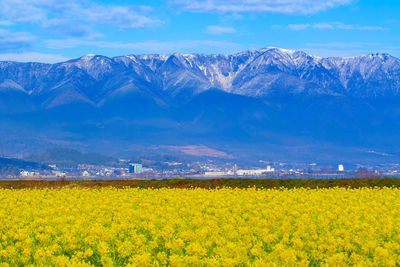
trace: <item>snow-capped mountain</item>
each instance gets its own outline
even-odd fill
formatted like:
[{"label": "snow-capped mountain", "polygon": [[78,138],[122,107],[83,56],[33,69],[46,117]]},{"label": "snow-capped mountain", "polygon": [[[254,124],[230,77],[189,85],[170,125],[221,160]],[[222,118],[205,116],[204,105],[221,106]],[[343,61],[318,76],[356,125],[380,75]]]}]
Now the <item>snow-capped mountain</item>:
[{"label": "snow-capped mountain", "polygon": [[108,96],[135,90],[142,94],[163,95],[170,98],[191,96],[212,88],[241,95],[255,97],[263,97],[304,94],[309,95],[339,95],[355,97],[371,97],[389,95],[399,95],[400,81],[400,60],[387,54],[373,54],[349,58],[322,58],[309,55],[303,52],[276,48],[267,48],[230,55],[169,54],[171,55],[133,55],[110,58],[102,56],[87,55],[78,59],[56,64],[0,62],[0,87],[2,91],[16,90],[34,96],[43,96],[41,104],[47,107],[66,103],[66,101],[54,101],[55,95],[68,96],[69,100],[82,101],[96,105],[103,103]]},{"label": "snow-capped mountain", "polygon": [[400,102],[400,60],[387,54],[372,54],[348,58],[323,58],[296,51],[270,47],[228,55],[175,54],[163,55],[130,55],[111,58],[98,55],[87,55],[80,58],[56,64],[0,62],[0,134],[8,138],[13,135],[19,140],[25,140],[26,136],[18,130],[21,126],[45,143],[70,141],[85,137],[91,140],[85,143],[97,146],[99,141],[111,141],[116,138],[130,142],[154,142],[175,144],[185,140],[190,143],[202,140],[220,145],[220,140],[240,143],[259,142],[282,147],[289,140],[300,138],[299,142],[321,142],[348,145],[357,140],[357,147],[387,147],[399,136]]}]

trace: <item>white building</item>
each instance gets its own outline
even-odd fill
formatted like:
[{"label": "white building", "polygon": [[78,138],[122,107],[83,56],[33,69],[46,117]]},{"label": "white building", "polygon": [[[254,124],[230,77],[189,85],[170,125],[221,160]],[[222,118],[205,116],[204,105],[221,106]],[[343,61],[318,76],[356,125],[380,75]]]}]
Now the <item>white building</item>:
[{"label": "white building", "polygon": [[275,168],[271,168],[271,166],[267,166],[267,168],[265,169],[240,169],[236,171],[236,174],[241,176],[245,175],[254,176],[259,176],[268,173],[274,172],[275,170]]},{"label": "white building", "polygon": [[31,177],[35,175],[35,172],[25,171],[21,171],[20,174],[20,176],[27,177]]},{"label": "white building", "polygon": [[344,166],[341,164],[338,165],[338,170],[339,172],[343,172],[344,170]]},{"label": "white building", "polygon": [[268,165],[266,171],[267,172],[274,172],[275,170],[275,168],[270,168],[272,167]]}]

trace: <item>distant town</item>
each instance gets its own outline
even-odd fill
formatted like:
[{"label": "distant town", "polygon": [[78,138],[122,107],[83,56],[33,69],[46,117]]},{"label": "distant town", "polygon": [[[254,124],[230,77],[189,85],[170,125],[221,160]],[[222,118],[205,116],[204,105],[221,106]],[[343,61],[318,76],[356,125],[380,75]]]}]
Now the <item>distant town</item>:
[{"label": "distant town", "polygon": [[154,167],[154,163],[147,166],[141,163],[120,159],[117,164],[107,165],[78,164],[75,166],[60,166],[56,164],[50,164],[47,169],[41,170],[21,169],[17,175],[7,175],[1,177],[10,178],[32,179],[36,178],[51,179],[49,178],[61,179],[121,179],[144,178],[153,179],[182,177],[183,178],[205,178],[238,177],[267,178],[346,178],[359,177],[363,178],[390,176],[396,176],[400,174],[400,166],[397,164],[389,164],[384,166],[368,167],[360,165],[352,169],[346,169],[344,164],[339,164],[334,167],[320,166],[316,163],[302,164],[291,164],[275,162],[259,162],[258,167],[240,166],[235,163],[216,163],[211,160],[192,162],[179,162],[175,161],[165,162],[160,162]]}]

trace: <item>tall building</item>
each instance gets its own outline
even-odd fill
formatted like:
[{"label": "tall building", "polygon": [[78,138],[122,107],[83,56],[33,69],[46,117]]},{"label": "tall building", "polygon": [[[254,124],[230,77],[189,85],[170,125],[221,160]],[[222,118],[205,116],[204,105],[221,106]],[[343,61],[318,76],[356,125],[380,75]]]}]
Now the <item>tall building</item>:
[{"label": "tall building", "polygon": [[132,163],[130,163],[129,166],[129,173],[142,173],[143,171],[142,164]]}]

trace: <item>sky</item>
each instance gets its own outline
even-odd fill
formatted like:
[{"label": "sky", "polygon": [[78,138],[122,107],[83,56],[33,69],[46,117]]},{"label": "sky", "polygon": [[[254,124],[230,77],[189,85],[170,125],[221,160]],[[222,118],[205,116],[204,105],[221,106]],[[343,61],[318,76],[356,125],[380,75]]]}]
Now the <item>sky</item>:
[{"label": "sky", "polygon": [[299,50],[322,57],[335,56],[346,57],[372,53],[387,53],[400,58],[400,0],[213,0],[145,0],[141,1],[117,0],[113,1],[97,0],[0,0],[0,60],[9,60],[25,62],[31,61],[53,63],[79,57],[88,54],[97,54],[111,57],[120,55],[139,54],[199,53],[210,54],[218,53],[229,54],[247,50],[274,47]]}]

